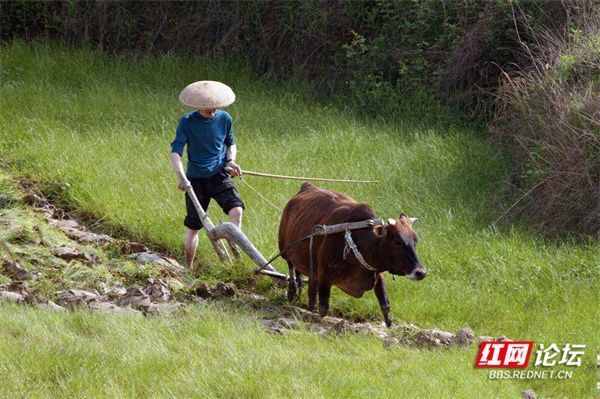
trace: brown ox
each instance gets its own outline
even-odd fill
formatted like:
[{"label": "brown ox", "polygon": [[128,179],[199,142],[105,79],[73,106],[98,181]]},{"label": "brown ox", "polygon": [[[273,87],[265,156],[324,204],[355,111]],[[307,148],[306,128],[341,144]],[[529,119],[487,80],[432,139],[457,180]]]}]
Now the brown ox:
[{"label": "brown ox", "polygon": [[[391,219],[389,224],[355,230],[351,232],[352,238],[367,264],[363,265],[354,253],[347,250],[344,258],[344,250],[347,244],[343,232],[325,236],[315,236],[313,246],[313,265],[315,278],[309,278],[309,309],[314,312],[317,293],[319,298],[319,312],[322,317],[328,313],[331,287],[335,286],[355,298],[359,298],[367,291],[374,288],[387,326],[391,326],[389,301],[387,295],[383,275],[385,271],[395,275],[403,275],[415,280],[422,280],[426,275],[426,270],[420,265],[415,249],[417,238],[412,228],[413,219],[402,214],[397,220]],[[289,266],[288,300],[293,301],[297,296],[302,284],[301,273],[310,277],[309,239],[285,250],[291,244],[311,234],[313,226],[318,224],[330,225],[376,219],[376,215],[370,206],[358,203],[346,194],[325,190],[304,182],[299,193],[287,203],[280,222],[278,244]]]}]

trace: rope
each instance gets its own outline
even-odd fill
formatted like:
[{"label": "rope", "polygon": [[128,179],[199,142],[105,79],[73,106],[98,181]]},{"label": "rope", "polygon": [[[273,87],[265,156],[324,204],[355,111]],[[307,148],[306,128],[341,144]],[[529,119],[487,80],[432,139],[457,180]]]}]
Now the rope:
[{"label": "rope", "polygon": [[293,176],[281,175],[265,173],[243,170],[243,174],[246,175],[272,178],[283,179],[297,180],[310,181],[337,182],[346,183],[379,183],[379,181],[367,180],[355,180],[339,179],[321,178],[305,177]]},{"label": "rope", "polygon": [[283,209],[279,207],[273,203],[259,192],[242,178],[240,178],[240,181],[246,185],[249,188],[274,209],[280,212],[283,212]]}]

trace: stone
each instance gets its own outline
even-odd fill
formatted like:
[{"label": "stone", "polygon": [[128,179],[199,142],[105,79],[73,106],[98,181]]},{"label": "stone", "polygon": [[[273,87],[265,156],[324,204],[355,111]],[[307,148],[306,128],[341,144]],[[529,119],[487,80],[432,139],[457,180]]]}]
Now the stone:
[{"label": "stone", "polygon": [[119,282],[114,282],[108,283],[100,282],[99,285],[101,294],[105,295],[110,299],[117,299],[123,295],[127,292],[126,288]]},{"label": "stone", "polygon": [[525,399],[537,399],[537,395],[536,394],[531,388],[528,389],[522,392],[522,398]]},{"label": "stone", "polygon": [[28,190],[33,188],[34,186],[34,185],[30,180],[26,179],[21,179],[19,182],[20,186],[24,189]]},{"label": "stone", "polygon": [[460,345],[464,345],[467,346],[472,344],[475,340],[475,334],[470,328],[466,327],[456,332],[455,342]]},{"label": "stone", "polygon": [[95,233],[86,231],[84,227],[80,225],[77,221],[70,219],[48,219],[50,224],[57,227],[66,234],[69,238],[82,243],[88,243],[103,246],[115,242],[116,240],[108,235]]},{"label": "stone", "polygon": [[172,278],[166,278],[165,281],[166,281],[168,286],[171,291],[179,291],[184,290],[185,286],[182,282],[175,278],[170,277]]},{"label": "stone", "polygon": [[254,302],[268,302],[268,298],[262,295],[257,294],[250,291],[246,291],[238,290],[237,293],[238,299],[245,301]]},{"label": "stone", "polygon": [[212,298],[212,291],[207,283],[202,282],[197,285],[197,286],[193,291],[193,293],[201,298],[208,299],[208,298]]},{"label": "stone", "polygon": [[100,296],[96,290],[69,289],[70,290],[61,291],[57,293],[58,300],[58,304],[65,307],[70,308],[75,308],[75,307],[88,305],[92,302],[97,301]]},{"label": "stone", "polygon": [[215,287],[212,291],[212,298],[230,297],[234,296],[236,292],[234,283],[230,283],[218,282]]},{"label": "stone", "polygon": [[20,265],[19,262],[6,259],[2,263],[2,270],[5,274],[9,276],[15,280],[28,280],[32,278],[34,273],[32,273]]},{"label": "stone", "polygon": [[163,279],[149,279],[147,284],[144,289],[144,293],[148,295],[151,299],[156,301],[163,302],[168,301],[171,297],[171,292],[166,281]]},{"label": "stone", "polygon": [[47,300],[49,301],[36,303],[34,306],[37,308],[44,309],[48,309],[58,311],[65,311],[66,309],[52,301]]},{"label": "stone", "polygon": [[126,242],[121,242],[121,247],[120,249],[122,253],[126,254],[139,253],[148,252],[149,250],[146,246],[142,244],[137,242],[125,241]]},{"label": "stone", "polygon": [[28,193],[23,196],[23,200],[25,204],[32,206],[39,207],[44,207],[48,203],[46,199],[41,196],[38,195],[33,193]]},{"label": "stone", "polygon": [[425,348],[432,347],[438,347],[442,345],[441,341],[437,337],[432,334],[431,330],[425,330],[417,333],[414,340],[414,344],[419,347]]},{"label": "stone", "polygon": [[430,329],[432,330],[427,330],[424,332],[429,333],[436,339],[439,340],[441,344],[445,345],[449,345],[453,343],[455,339],[455,335],[451,333],[435,329]]},{"label": "stone", "polygon": [[83,260],[89,263],[95,262],[95,258],[92,254],[84,253],[74,248],[70,247],[58,247],[52,251],[54,255],[64,260],[68,261],[76,259],[79,260]]},{"label": "stone", "polygon": [[175,269],[179,271],[183,271],[186,269],[179,264],[176,260],[159,254],[152,251],[145,251],[143,252],[133,253],[127,256],[129,258],[134,259],[139,262],[144,263],[152,263],[168,268]]},{"label": "stone", "polygon": [[267,319],[261,320],[261,324],[264,328],[273,333],[282,334],[285,330],[292,329],[296,329],[300,327],[299,322],[293,319],[287,318],[279,318],[275,319]]},{"label": "stone", "polygon": [[11,197],[8,197],[10,196],[4,194],[0,194],[0,208],[3,208],[9,205],[12,201]]},{"label": "stone", "polygon": [[117,302],[118,306],[129,306],[135,309],[145,309],[150,305],[151,301],[149,296],[141,290],[141,288],[135,285],[128,288],[125,294],[121,296]]},{"label": "stone", "polygon": [[25,301],[25,297],[19,293],[15,292],[7,291],[0,291],[0,301],[5,301],[18,303],[23,302]]}]

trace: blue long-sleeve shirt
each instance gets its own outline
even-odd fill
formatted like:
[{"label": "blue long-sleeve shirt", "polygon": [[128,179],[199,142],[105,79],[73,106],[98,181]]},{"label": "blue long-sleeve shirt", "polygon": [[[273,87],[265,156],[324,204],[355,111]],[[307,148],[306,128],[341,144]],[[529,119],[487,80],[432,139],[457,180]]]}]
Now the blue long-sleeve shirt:
[{"label": "blue long-sleeve shirt", "polygon": [[172,151],[182,156],[184,146],[187,145],[187,155],[188,161],[186,175],[190,178],[206,178],[214,175],[225,166],[227,148],[235,143],[232,127],[232,119],[228,112],[218,110],[212,118],[205,118],[196,111],[185,114],[181,119],[177,127],[175,140],[171,144]]}]

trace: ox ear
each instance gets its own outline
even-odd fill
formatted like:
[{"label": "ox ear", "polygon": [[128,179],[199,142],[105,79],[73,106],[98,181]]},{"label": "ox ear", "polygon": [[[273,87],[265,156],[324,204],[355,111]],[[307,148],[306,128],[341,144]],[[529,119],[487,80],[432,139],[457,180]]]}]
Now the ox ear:
[{"label": "ox ear", "polygon": [[373,230],[374,234],[378,237],[383,238],[386,234],[386,227],[383,225],[378,225],[373,228]]}]

